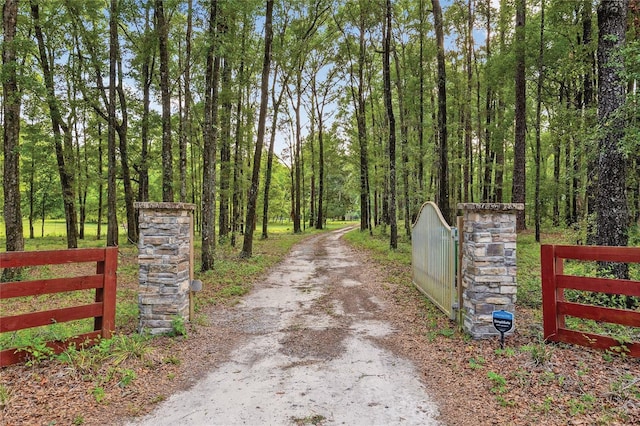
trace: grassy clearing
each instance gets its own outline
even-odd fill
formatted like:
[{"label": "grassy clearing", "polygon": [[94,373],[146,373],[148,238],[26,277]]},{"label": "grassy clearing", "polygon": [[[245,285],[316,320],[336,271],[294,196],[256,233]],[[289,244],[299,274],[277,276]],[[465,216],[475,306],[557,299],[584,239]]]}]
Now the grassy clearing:
[{"label": "grassy clearing", "polygon": [[[66,224],[64,219],[47,219],[44,223],[38,222],[34,224],[34,239],[29,239],[29,225],[27,220],[23,220],[23,231],[26,245],[28,250],[47,250],[50,245],[57,246],[50,249],[60,248],[64,248],[66,232]],[[98,224],[94,222],[88,222],[84,224],[85,235],[85,239],[78,242],[83,247],[95,247],[104,246],[105,242],[107,225],[102,223],[102,236],[101,240],[97,240],[97,228]],[[4,220],[0,220],[0,250],[4,250],[5,246],[4,241],[6,237]],[[126,240],[126,234],[121,234],[120,238]],[[119,232],[124,232],[127,230],[121,228]]]},{"label": "grassy clearing", "polygon": [[[354,231],[345,235],[346,239],[355,245],[369,251],[375,260],[385,265],[393,264],[395,262],[404,265],[411,265],[411,245],[410,238],[403,234],[398,234],[398,248],[394,250],[390,250],[390,241],[389,230],[382,227],[378,227],[373,230],[373,234],[370,236],[369,232]],[[400,223],[398,229],[403,229]]]}]

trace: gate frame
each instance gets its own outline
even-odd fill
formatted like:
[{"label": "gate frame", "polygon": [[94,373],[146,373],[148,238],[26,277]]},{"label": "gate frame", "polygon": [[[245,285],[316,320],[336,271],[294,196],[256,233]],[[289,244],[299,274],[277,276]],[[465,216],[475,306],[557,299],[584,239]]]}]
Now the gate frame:
[{"label": "gate frame", "polygon": [[[444,218],[438,206],[433,202],[427,200],[421,207],[412,226],[412,282],[414,286],[452,320],[460,322],[461,309],[462,303],[462,294],[460,284],[459,257],[461,252],[459,244],[460,234],[458,228],[450,226]],[[415,259],[416,255],[414,248],[413,250],[415,240],[414,235],[414,230],[418,223],[423,212],[427,208],[431,208],[436,214],[442,226],[448,233],[451,240],[449,256],[451,264],[449,270],[441,275],[447,275],[446,279],[450,282],[447,285],[448,301],[440,300],[435,296],[431,294],[417,282],[416,275]],[[450,302],[450,307],[443,306],[445,302]]]}]

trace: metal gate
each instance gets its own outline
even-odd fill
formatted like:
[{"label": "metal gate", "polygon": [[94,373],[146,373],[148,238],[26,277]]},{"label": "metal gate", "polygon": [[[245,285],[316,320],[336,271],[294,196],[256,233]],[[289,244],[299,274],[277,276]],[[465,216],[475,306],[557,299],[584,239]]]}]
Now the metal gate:
[{"label": "metal gate", "polygon": [[457,261],[457,245],[458,237],[457,228],[451,228],[444,219],[438,207],[432,202],[426,202],[422,206],[415,222],[412,227],[412,272],[414,285],[454,321],[456,319],[458,306],[457,277],[456,273]]}]

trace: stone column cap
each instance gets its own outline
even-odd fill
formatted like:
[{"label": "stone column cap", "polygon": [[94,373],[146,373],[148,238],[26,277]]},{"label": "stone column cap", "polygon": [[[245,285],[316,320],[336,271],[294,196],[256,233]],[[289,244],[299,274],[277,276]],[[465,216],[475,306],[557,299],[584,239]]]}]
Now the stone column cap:
[{"label": "stone column cap", "polygon": [[478,211],[517,211],[524,210],[525,207],[523,203],[457,203],[457,209],[463,210]]},{"label": "stone column cap", "polygon": [[169,202],[134,202],[134,208],[139,209],[164,210],[195,210],[196,205],[191,203]]}]

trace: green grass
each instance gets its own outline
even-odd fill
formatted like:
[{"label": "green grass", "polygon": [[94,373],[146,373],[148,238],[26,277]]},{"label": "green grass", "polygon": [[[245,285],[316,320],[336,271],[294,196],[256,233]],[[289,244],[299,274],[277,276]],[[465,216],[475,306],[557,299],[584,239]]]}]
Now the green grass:
[{"label": "green grass", "polygon": [[93,318],[81,320],[59,323],[38,327],[0,334],[0,350],[11,348],[18,348],[27,349],[32,346],[38,346],[48,341],[52,341],[61,340],[89,332],[93,330]]},{"label": "green grass", "polygon": [[[47,219],[44,224],[44,229],[40,221],[34,224],[34,238],[29,240],[29,229],[27,220],[23,220],[23,232],[25,240],[25,244],[29,246],[28,250],[44,250],[48,248],[37,248],[40,247],[47,247],[51,244],[62,247],[65,243],[66,229],[66,224],[64,219]],[[102,224],[101,234],[102,232],[101,240],[96,240],[97,230],[97,222],[88,222],[84,224],[85,232],[85,239],[78,242],[84,247],[102,246],[105,245],[107,227],[106,223]],[[293,222],[269,223],[268,228],[269,234],[278,234],[293,233]],[[350,224],[355,224],[355,222],[341,221],[335,221],[331,220],[326,222],[326,229],[331,230],[341,228]],[[0,251],[4,251],[6,234],[4,222],[0,216]],[[120,225],[119,229],[121,242],[126,241],[126,232]],[[259,224],[254,234],[254,238],[259,239],[262,231],[262,226]],[[304,231],[307,232],[313,231],[306,222]],[[242,235],[238,235],[240,243],[242,242]]]},{"label": "green grass", "polygon": [[[43,227],[41,220],[34,223],[34,238],[29,240],[29,225],[27,220],[23,220],[23,232],[25,241],[30,241],[37,247],[40,242],[46,241],[51,239],[56,240],[61,240],[64,244],[66,233],[66,224],[64,219],[46,219]],[[101,240],[96,240],[97,230],[97,222],[86,222],[84,226],[85,232],[85,238],[84,243],[88,245],[92,241],[99,245]],[[6,237],[4,221],[0,219],[0,242],[2,245],[2,249],[4,249],[4,241]],[[107,224],[103,223],[101,232],[102,234],[102,246],[106,238]],[[121,237],[125,237],[126,241],[126,234],[122,234]],[[119,232],[123,232],[122,227]]]},{"label": "green grass", "polygon": [[536,309],[541,307],[542,303],[540,264],[540,244],[535,241],[535,235],[532,233],[523,233],[518,236],[517,243],[517,281],[518,285],[517,294],[517,304]]},{"label": "green grass", "polygon": [[390,250],[390,237],[388,227],[385,231],[382,227],[374,228],[372,236],[366,231],[355,230],[346,234],[345,238],[353,244],[370,252],[375,260],[384,264],[391,264],[395,262],[404,265],[411,265],[411,260],[412,252],[410,239],[402,232],[404,228],[399,223],[398,247],[394,250]]}]

